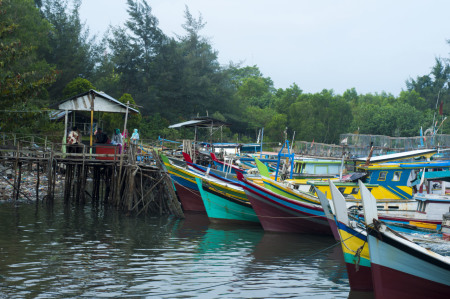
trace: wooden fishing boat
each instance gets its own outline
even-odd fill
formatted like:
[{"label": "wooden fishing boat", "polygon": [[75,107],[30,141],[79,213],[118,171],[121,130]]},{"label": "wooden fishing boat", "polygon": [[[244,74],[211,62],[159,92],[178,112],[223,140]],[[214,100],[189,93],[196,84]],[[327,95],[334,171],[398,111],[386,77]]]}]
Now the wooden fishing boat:
[{"label": "wooden fishing boat", "polygon": [[292,199],[279,194],[275,193],[268,189],[245,179],[243,175],[238,173],[238,178],[241,182],[244,190],[265,231],[300,233],[320,234],[331,235],[332,233],[329,226],[328,221],[321,206]]},{"label": "wooden fishing boat", "polygon": [[197,177],[201,175],[194,172],[170,162],[170,160],[164,154],[160,154],[162,160],[166,168],[174,183],[176,191],[182,206],[183,210],[187,211],[198,212],[205,212],[205,208],[199,191],[195,179]]},{"label": "wooden fishing boat", "polygon": [[[400,153],[379,156],[370,158],[370,164],[361,164],[366,158],[358,159],[359,164],[357,167],[358,172],[344,176],[342,182],[334,181],[335,185],[346,197],[360,200],[361,196],[357,182],[358,178],[363,181],[377,200],[389,199],[392,200],[405,200],[412,199],[414,194],[414,179],[416,178],[415,184],[419,183],[416,177],[416,172],[424,169],[435,169],[450,168],[450,163],[429,161],[423,162],[398,162],[398,160],[409,159],[415,157],[430,157],[438,151],[435,150],[417,150]],[[310,192],[314,193],[316,187],[324,193],[331,199],[331,195],[327,181],[316,181],[312,180],[307,183],[310,185]],[[431,172],[426,172],[427,179]]]},{"label": "wooden fishing boat", "polygon": [[218,160],[214,153],[210,152],[211,158],[215,166],[215,168],[224,172],[232,172],[230,173],[235,174],[238,172],[244,173],[247,171],[243,169],[242,169],[236,165],[233,165],[232,162],[230,163]]},{"label": "wooden fishing boat", "polygon": [[242,222],[250,222],[259,224],[259,220],[256,214],[246,196],[242,188],[229,184],[212,180],[206,177],[201,178],[196,178],[196,182],[202,198],[208,218],[213,222],[233,222],[237,223]]},{"label": "wooden fishing boat", "polygon": [[[442,226],[443,216],[450,209],[450,197],[446,195],[417,193],[413,200],[409,200],[405,202],[393,201],[385,201],[383,202],[377,201],[378,217],[389,224],[390,227],[396,230],[402,230],[406,231],[411,230],[420,230],[432,232],[440,231]],[[356,206],[352,206],[352,210],[353,214],[358,215],[361,219],[363,218],[362,205],[358,205],[358,209],[356,211]],[[353,201],[347,200],[347,207]],[[396,225],[398,229],[394,227]]]},{"label": "wooden fishing boat", "polygon": [[331,205],[325,194],[320,191],[321,190],[316,190],[322,207],[323,209],[329,225],[336,241],[341,242],[334,214],[334,209]]},{"label": "wooden fishing boat", "polygon": [[376,201],[364,185],[360,183],[364,205],[364,211],[367,230],[367,239],[369,247],[373,285],[376,298],[450,298],[450,257],[445,257],[414,243],[406,238],[387,227],[386,224],[378,220],[377,206]]},{"label": "wooden fishing boat", "polygon": [[[336,222],[339,239],[343,252],[351,290],[358,291],[373,291],[372,277],[369,250],[367,243],[367,235],[364,227],[358,227],[354,221],[352,223],[349,219],[347,207],[345,199],[341,192],[336,187],[331,181],[330,184],[330,189],[332,193],[332,201],[336,218]],[[327,201],[323,201],[322,205],[328,203],[328,199]]]}]

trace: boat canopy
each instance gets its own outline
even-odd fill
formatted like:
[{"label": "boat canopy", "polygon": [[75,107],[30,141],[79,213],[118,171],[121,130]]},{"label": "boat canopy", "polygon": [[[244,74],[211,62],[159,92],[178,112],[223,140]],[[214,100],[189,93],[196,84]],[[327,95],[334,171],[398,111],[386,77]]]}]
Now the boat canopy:
[{"label": "boat canopy", "polygon": [[193,127],[205,128],[216,127],[226,126],[230,126],[231,124],[224,122],[220,120],[208,117],[198,117],[191,120],[175,124],[169,126],[169,128]]},{"label": "boat canopy", "polygon": [[[376,156],[370,158],[370,162],[371,164],[375,163],[379,163],[399,160],[411,158],[424,156],[428,158],[437,153],[437,149],[420,149],[422,150],[417,150],[391,154]],[[362,157],[364,158],[360,158],[354,159],[358,162],[361,163],[365,163],[368,157]]]}]

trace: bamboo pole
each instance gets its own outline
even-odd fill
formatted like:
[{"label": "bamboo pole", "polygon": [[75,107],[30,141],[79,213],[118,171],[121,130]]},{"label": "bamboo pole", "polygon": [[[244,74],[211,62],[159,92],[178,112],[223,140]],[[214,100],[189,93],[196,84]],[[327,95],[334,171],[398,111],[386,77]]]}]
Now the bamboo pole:
[{"label": "bamboo pole", "polygon": [[37,161],[37,173],[36,190],[36,201],[38,204],[39,198],[39,190],[40,180],[39,161]]},{"label": "bamboo pole", "polygon": [[[123,156],[124,150],[122,150],[120,155],[120,159],[119,174],[117,180],[117,184],[116,188],[120,191],[115,194],[116,197],[115,202],[116,200],[116,205],[118,205],[120,200],[120,192],[122,184],[120,180],[122,172],[123,162]],[[125,120],[124,125],[124,133],[126,130],[127,125],[128,111],[129,101],[127,101],[126,108]],[[131,146],[129,146],[129,149],[131,149]]]},{"label": "bamboo pole", "polygon": [[20,161],[18,164],[18,170],[19,174],[18,175],[17,186],[17,190],[15,200],[17,201],[19,199],[19,195],[21,183],[22,173],[22,169],[21,169],[22,164]]},{"label": "bamboo pole", "polygon": [[[16,158],[14,164],[14,181],[13,198],[17,198],[16,192],[17,193],[19,193],[15,190],[17,190],[17,171],[19,162],[20,150],[20,142],[18,142],[17,145]],[[16,145],[15,142],[14,145]],[[15,134],[13,135],[15,136]],[[15,139],[15,137],[13,138]]]},{"label": "bamboo pole", "polygon": [[48,167],[47,172],[48,173],[47,177],[48,179],[47,183],[48,187],[47,192],[47,198],[50,202],[51,201],[53,200],[51,192],[52,188],[51,186],[53,179],[52,180],[53,173],[53,154],[54,156],[53,149],[53,145],[52,145],[49,159],[48,163]]}]

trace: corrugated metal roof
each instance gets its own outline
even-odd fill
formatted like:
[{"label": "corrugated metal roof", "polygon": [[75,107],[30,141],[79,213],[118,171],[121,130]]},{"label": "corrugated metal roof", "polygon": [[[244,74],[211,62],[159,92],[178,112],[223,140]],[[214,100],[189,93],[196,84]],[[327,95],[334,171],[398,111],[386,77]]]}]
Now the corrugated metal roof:
[{"label": "corrugated metal roof", "polygon": [[[437,150],[433,149],[424,149],[420,150],[417,150],[398,153],[383,155],[371,157],[370,162],[372,163],[381,162],[392,161],[420,156],[435,153],[437,153]],[[367,159],[367,157],[363,157],[365,158],[361,158],[355,159],[358,161],[365,162]]]},{"label": "corrugated metal roof", "polygon": [[[50,111],[49,114],[50,120],[56,120],[61,118],[65,116],[66,112],[65,110],[58,110],[56,111]],[[68,114],[72,113],[70,112],[72,111],[68,111]]]},{"label": "corrugated metal roof", "polygon": [[187,126],[191,126],[197,124],[201,122],[200,120],[191,120],[189,121],[188,121],[172,125],[169,126],[169,128],[178,128]]},{"label": "corrugated metal roof", "polygon": [[[109,95],[103,92],[99,92],[94,90],[91,90],[72,97],[50,106],[50,107],[62,110],[77,111],[90,111],[91,109],[88,95],[94,96],[94,111],[110,112],[117,113],[125,113],[127,105],[115,99]],[[139,110],[129,107],[128,106],[128,110],[130,114],[139,114]]]},{"label": "corrugated metal roof", "polygon": [[230,126],[230,124],[213,118],[207,117],[199,117],[188,121],[171,125],[168,127],[170,128],[193,127],[199,127],[206,128],[215,127],[226,126]]}]

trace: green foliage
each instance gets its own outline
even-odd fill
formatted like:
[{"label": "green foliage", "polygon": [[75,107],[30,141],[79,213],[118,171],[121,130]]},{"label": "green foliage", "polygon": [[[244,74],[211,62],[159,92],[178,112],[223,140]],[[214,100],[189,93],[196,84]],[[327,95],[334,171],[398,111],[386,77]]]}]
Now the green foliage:
[{"label": "green foliage", "polygon": [[77,77],[81,77],[89,79],[93,74],[95,65],[98,58],[99,47],[95,44],[95,37],[89,38],[89,30],[85,29],[85,25],[80,21],[79,8],[81,4],[81,0],[72,0],[73,7],[69,10],[68,0],[45,0],[41,8],[42,14],[52,26],[52,30],[47,31],[49,39],[49,49],[42,48],[40,51],[44,56],[47,62],[53,65],[58,69],[59,73],[57,81],[49,90],[50,96],[56,101],[63,98],[63,90],[68,83]]},{"label": "green foliage", "polygon": [[300,95],[299,100],[290,106],[289,117],[289,128],[296,132],[297,140],[314,141],[324,143],[337,143],[339,139],[339,135],[343,132],[347,132],[352,119],[351,108],[349,104],[340,96],[334,96],[332,91],[324,90],[320,93],[316,94],[304,94]]},{"label": "green foliage", "polygon": [[89,80],[82,78],[76,78],[67,84],[63,91],[64,100],[71,97],[88,91],[92,89],[94,90],[96,89]]},{"label": "green foliage", "polygon": [[422,97],[421,97],[419,93],[414,90],[410,90],[412,91],[402,91],[398,97],[398,101],[409,105],[415,108],[420,111],[425,111],[428,107],[426,100]]},{"label": "green foliage", "polygon": [[31,128],[35,128],[35,114],[42,114],[37,109],[43,106],[41,102],[47,100],[47,93],[45,88],[55,80],[56,74],[41,58],[37,53],[36,48],[46,46],[45,28],[48,28],[48,23],[41,19],[38,11],[32,0],[20,0],[10,1],[0,1],[0,37],[2,41],[0,45],[0,109],[2,114],[8,114],[8,110],[14,113],[9,115],[0,117],[0,129],[5,130],[12,130],[23,127],[22,121],[27,123]]},{"label": "green foliage", "polygon": [[[436,109],[438,104],[442,101],[442,102],[449,103],[450,99],[449,78],[450,80],[450,67],[447,61],[441,60],[443,59],[436,58],[435,63],[430,74],[422,76],[418,76],[415,80],[413,79],[408,80],[406,83],[408,91],[413,91],[417,92],[419,96],[425,100],[427,104],[426,107],[432,109]],[[445,109],[446,113],[450,112],[450,110]]]},{"label": "green foliage", "polygon": [[283,114],[275,113],[269,123],[267,124],[265,128],[265,132],[266,140],[276,142],[284,142],[285,138],[285,136],[284,132],[287,126],[288,121],[287,119],[287,115]]},{"label": "green foliage", "polygon": [[263,78],[259,77],[249,77],[242,80],[242,84],[238,88],[236,95],[246,104],[252,106],[257,106],[263,108],[271,106],[273,96],[271,92],[271,88]]},{"label": "green foliage", "polygon": [[399,100],[390,105],[378,105],[368,104],[360,105],[355,111],[352,128],[354,129],[359,128],[360,133],[367,134],[395,136],[405,136],[403,137],[417,136],[421,126],[426,126],[432,123],[432,118],[431,113],[424,113],[407,103],[404,103]]},{"label": "green foliage", "polygon": [[[112,135],[112,134],[116,128],[119,128],[122,133],[125,123],[125,114],[119,113],[110,113],[104,112],[106,113],[102,113],[102,117],[104,124],[103,130],[109,134],[107,135]],[[142,114],[133,114],[129,113],[127,121],[127,129],[130,134],[133,132],[133,129],[141,129]],[[134,100],[130,94],[124,93],[119,99],[120,102],[126,104],[128,103],[129,107],[139,110]]]},{"label": "green foliage", "polygon": [[277,112],[287,115],[290,107],[299,97],[302,93],[302,91],[295,83],[285,90],[279,89],[277,90],[276,95],[275,105]]},{"label": "green foliage", "polygon": [[[143,139],[157,140],[159,137],[171,140],[175,140],[181,138],[183,135],[181,130],[169,129],[168,127],[170,124],[166,119],[162,118],[160,114],[154,114],[152,115],[143,117],[140,128],[141,128],[141,135]],[[193,135],[189,137],[193,139]]]}]

